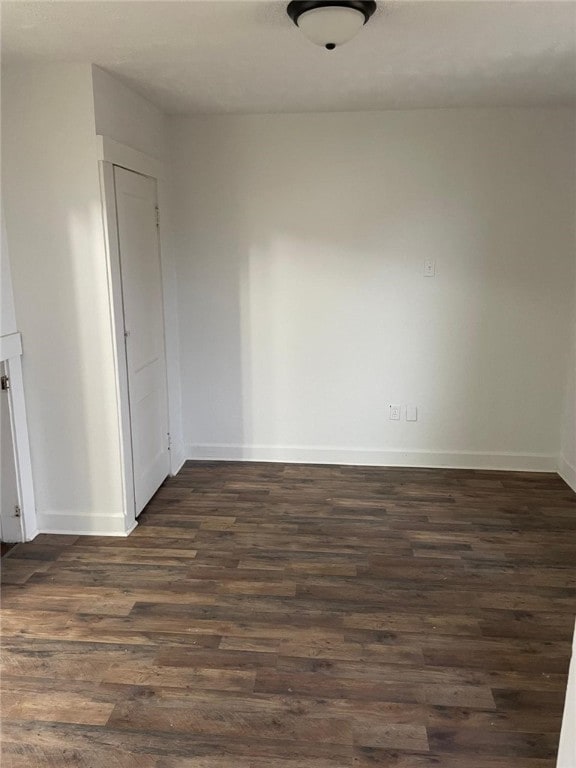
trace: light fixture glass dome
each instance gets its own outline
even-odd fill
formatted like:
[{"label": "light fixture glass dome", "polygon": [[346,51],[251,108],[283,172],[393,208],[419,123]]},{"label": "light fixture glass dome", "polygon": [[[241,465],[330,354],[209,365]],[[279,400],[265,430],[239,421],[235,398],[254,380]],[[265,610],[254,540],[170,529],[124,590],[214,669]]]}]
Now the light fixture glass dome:
[{"label": "light fixture glass dome", "polygon": [[304,35],[312,42],[320,46],[331,49],[347,42],[353,38],[365,23],[365,18],[363,13],[355,9],[339,6],[325,6],[310,10],[299,16],[297,23]]},{"label": "light fixture glass dome", "polygon": [[376,11],[377,5],[375,0],[291,0],[287,7],[287,13],[292,20],[310,41],[329,50],[333,49],[352,39]]}]

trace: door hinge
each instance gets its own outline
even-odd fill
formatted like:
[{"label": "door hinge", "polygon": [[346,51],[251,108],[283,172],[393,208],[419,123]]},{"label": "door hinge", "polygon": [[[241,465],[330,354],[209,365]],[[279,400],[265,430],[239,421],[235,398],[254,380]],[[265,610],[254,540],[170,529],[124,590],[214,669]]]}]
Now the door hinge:
[{"label": "door hinge", "polygon": [[160,223],[160,211],[158,206],[157,205],[155,209],[156,213],[156,226],[159,227]]},{"label": "door hinge", "polygon": [[8,375],[2,375],[0,378],[0,384],[1,390],[6,391],[10,389],[10,379]]},{"label": "door hinge", "polygon": [[171,435],[170,433],[167,433],[168,445],[168,449],[170,452],[172,444]]},{"label": "door hinge", "polygon": [[21,516],[21,508],[19,505],[15,505],[14,510],[14,515],[16,518],[20,518]]}]

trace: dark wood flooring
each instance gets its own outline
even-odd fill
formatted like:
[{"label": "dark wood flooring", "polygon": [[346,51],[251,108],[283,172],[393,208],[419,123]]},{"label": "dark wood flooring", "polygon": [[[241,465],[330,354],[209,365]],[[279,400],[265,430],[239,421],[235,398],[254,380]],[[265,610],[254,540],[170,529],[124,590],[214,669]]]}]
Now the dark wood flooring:
[{"label": "dark wood flooring", "polygon": [[129,539],[40,535],[34,542],[18,546],[2,560],[3,768],[430,768],[554,768],[576,606],[576,496],[556,475],[467,471],[390,469],[268,464],[190,463],[154,497]]}]

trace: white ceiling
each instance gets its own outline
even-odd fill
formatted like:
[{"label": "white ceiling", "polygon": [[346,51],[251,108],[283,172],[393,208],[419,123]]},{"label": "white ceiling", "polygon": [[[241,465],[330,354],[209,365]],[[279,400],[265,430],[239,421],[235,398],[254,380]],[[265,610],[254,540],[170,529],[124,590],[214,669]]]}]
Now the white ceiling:
[{"label": "white ceiling", "polygon": [[380,3],[377,13],[353,41],[331,53],[313,45],[304,38],[285,13],[286,2],[215,0],[93,2],[89,0],[29,2],[2,2],[2,55],[5,62],[91,61],[113,73],[169,113],[182,114],[323,111],[465,106],[576,104],[576,2],[495,2],[486,0],[443,2],[394,0]]}]

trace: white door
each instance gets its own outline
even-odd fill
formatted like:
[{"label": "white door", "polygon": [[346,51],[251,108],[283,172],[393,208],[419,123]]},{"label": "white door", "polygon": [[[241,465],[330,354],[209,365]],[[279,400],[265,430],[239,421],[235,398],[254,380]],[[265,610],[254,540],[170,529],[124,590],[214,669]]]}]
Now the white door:
[{"label": "white door", "polygon": [[157,191],[154,179],[114,166],[125,331],[136,515],[139,514],[169,473],[169,445],[163,301],[157,218]]},{"label": "white door", "polygon": [[[17,542],[22,540],[22,533],[19,506],[18,482],[16,469],[9,389],[1,389],[0,394],[0,469],[1,473],[0,482],[0,530],[1,540],[5,542]],[[4,363],[0,363],[0,376],[4,376],[6,372]]]}]

